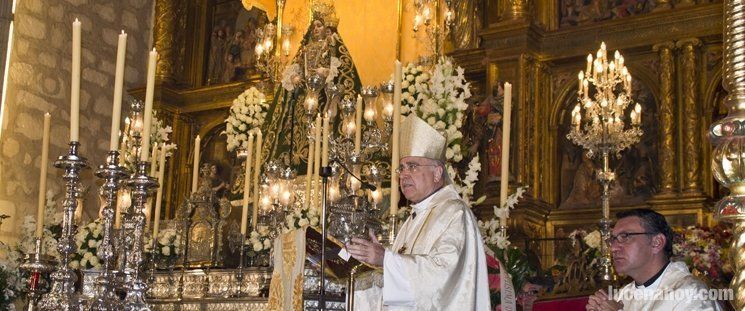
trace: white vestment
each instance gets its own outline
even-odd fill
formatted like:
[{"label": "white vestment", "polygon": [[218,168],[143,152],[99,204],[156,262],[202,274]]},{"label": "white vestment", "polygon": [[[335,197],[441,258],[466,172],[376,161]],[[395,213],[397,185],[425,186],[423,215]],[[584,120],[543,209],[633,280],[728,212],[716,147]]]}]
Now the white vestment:
[{"label": "white vestment", "polygon": [[382,283],[379,275],[366,279],[355,294],[355,310],[490,310],[486,262],[483,244],[475,218],[469,207],[460,197],[452,185],[447,185],[412,207],[416,217],[410,217],[402,226],[394,242],[392,249],[386,249],[384,261]]},{"label": "white vestment", "polygon": [[706,295],[710,294],[707,286],[689,272],[688,268],[684,262],[670,262],[658,279],[653,282],[649,287],[637,286],[632,282],[623,287],[618,294],[613,296],[620,299],[624,306],[623,310],[647,311],[658,310],[672,311],[675,310],[684,310],[689,311],[707,310],[717,311],[722,309],[715,300],[707,299],[699,299],[707,297],[697,296],[705,291]]}]

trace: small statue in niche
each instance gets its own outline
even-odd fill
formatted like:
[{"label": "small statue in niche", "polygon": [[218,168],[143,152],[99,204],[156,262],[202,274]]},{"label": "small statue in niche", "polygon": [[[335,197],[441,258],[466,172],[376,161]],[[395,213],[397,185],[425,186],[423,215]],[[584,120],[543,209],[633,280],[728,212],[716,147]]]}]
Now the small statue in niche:
[{"label": "small statue in niche", "polygon": [[471,120],[468,131],[470,138],[470,153],[473,154],[479,153],[483,160],[482,164],[485,168],[484,172],[487,182],[498,180],[501,174],[502,134],[503,104],[504,91],[501,83],[497,83],[493,88],[490,94],[482,101],[475,106],[469,116]]},{"label": "small statue in niche", "polygon": [[210,186],[212,190],[216,197],[221,198],[227,196],[228,191],[230,188],[229,184],[222,180],[218,174],[218,169],[216,164],[210,164],[210,172],[208,177],[210,182]]}]

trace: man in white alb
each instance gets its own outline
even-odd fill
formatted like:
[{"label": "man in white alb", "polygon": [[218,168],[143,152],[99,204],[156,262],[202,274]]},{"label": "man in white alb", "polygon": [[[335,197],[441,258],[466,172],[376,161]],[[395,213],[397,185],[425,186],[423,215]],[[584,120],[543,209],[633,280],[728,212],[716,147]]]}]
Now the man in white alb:
[{"label": "man in white alb", "polygon": [[404,195],[412,204],[412,214],[402,226],[391,248],[384,248],[371,234],[371,241],[355,238],[347,247],[350,254],[358,260],[383,269],[382,282],[372,282],[355,293],[355,310],[490,310],[486,263],[483,244],[474,215],[451,184],[444,165],[446,138],[422,120],[412,114],[403,121],[401,134],[400,187]]}]

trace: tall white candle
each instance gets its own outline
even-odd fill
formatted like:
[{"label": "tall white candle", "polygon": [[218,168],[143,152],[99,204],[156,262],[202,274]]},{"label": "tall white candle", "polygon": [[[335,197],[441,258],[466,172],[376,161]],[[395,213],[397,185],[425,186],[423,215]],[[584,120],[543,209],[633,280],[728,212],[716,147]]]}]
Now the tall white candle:
[{"label": "tall white candle", "polygon": [[160,153],[159,161],[158,176],[157,175],[159,185],[155,201],[155,206],[153,226],[153,238],[157,238],[158,230],[159,232],[159,223],[161,210],[163,190],[164,180],[164,173],[166,156],[167,152],[165,152],[165,144]]},{"label": "tall white candle", "polygon": [[[500,207],[504,207],[507,199],[509,176],[509,161],[510,139],[511,109],[511,100],[512,88],[511,84],[506,82],[504,85],[504,97],[502,137],[501,170],[500,181]],[[507,215],[503,215],[500,219],[500,226],[507,227]]]},{"label": "tall white candle", "polygon": [[399,142],[400,136],[401,100],[402,88],[401,90],[402,76],[402,70],[400,60],[395,61],[394,81],[393,110],[391,144],[392,148],[391,169],[391,183],[390,206],[389,210],[391,215],[396,215],[398,211],[399,191],[399,179],[397,171],[400,159]]},{"label": "tall white candle", "polygon": [[149,54],[146,90],[145,103],[143,114],[143,118],[144,122],[143,126],[142,143],[140,158],[141,161],[148,161],[150,142],[150,137],[152,118],[153,101],[154,93],[155,75],[157,58],[158,54],[154,48]]},{"label": "tall white candle", "polygon": [[259,197],[259,175],[261,171],[262,159],[262,133],[260,129],[256,129],[256,144],[254,158],[255,156],[255,162],[253,175],[254,181],[253,180],[254,194],[254,213],[258,213]]},{"label": "tall white candle", "polygon": [[123,31],[119,36],[116,67],[115,73],[114,96],[113,103],[112,122],[110,136],[110,150],[118,150],[119,146],[118,146],[121,112],[121,108],[123,89],[124,72],[126,56],[126,50],[127,34]]},{"label": "tall white candle", "polygon": [[321,151],[321,143],[322,119],[319,113],[316,119],[315,127],[315,131],[314,152],[314,168],[313,178],[315,187],[313,192],[314,194],[311,198],[311,205],[313,208],[317,208],[320,195],[321,184],[320,181]]},{"label": "tall white candle", "polygon": [[358,95],[357,100],[356,106],[355,125],[356,125],[355,132],[355,142],[354,149],[355,153],[359,155],[361,148],[362,124],[362,114],[363,104],[362,106],[363,101],[361,95]]},{"label": "tall white candle", "polygon": [[[253,140],[254,140],[252,131],[248,137],[247,156],[245,160],[244,176],[243,201],[243,208],[241,218],[241,233],[245,236],[247,228],[248,214],[248,209],[249,201],[251,197],[250,193],[251,187],[251,172],[252,166]],[[252,225],[255,229],[255,219],[253,219]],[[254,205],[254,211],[256,208]]]},{"label": "tall white candle", "polygon": [[71,96],[70,127],[70,141],[79,141],[79,112],[81,64],[81,22],[77,19],[73,22],[72,59],[72,64],[71,71],[72,75],[71,84]]},{"label": "tall white candle", "polygon": [[46,192],[47,175],[50,132],[51,116],[49,113],[45,113],[44,117],[41,161],[38,200],[37,219],[35,237],[41,238],[43,234],[43,226],[45,214],[46,200],[45,196]]},{"label": "tall white candle", "polygon": [[323,127],[322,140],[323,138],[322,147],[322,154],[321,165],[322,167],[326,167],[328,166],[329,156],[329,118],[327,114],[323,119]]},{"label": "tall white candle", "polygon": [[157,165],[156,161],[158,160],[158,156],[157,158],[159,146],[156,144],[153,149],[152,152],[151,157],[150,157],[152,161],[150,169],[149,176],[154,177],[155,177]]},{"label": "tall white candle", "polygon": [[[315,148],[315,144],[313,140],[308,140],[308,157],[306,178],[305,193],[305,198],[304,207],[307,208],[311,206],[311,194],[312,184],[314,173],[313,166],[314,168]],[[316,129],[314,129],[312,134],[315,139],[315,133]]]},{"label": "tall white candle", "polygon": [[199,135],[195,138],[194,155],[193,165],[192,188],[192,193],[193,193],[197,192],[199,171],[200,153],[200,147],[201,139]]}]

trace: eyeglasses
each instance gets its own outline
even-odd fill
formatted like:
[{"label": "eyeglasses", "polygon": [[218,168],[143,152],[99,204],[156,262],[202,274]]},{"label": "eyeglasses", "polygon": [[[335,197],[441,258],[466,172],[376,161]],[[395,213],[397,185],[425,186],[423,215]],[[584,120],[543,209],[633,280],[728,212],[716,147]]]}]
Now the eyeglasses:
[{"label": "eyeglasses", "polygon": [[609,239],[611,243],[616,242],[620,244],[624,244],[628,242],[629,241],[631,236],[640,235],[654,235],[659,233],[647,232],[638,232],[636,233],[621,233],[617,235],[611,235]]},{"label": "eyeglasses", "polygon": [[407,163],[403,163],[399,165],[399,166],[396,170],[396,172],[400,174],[404,172],[415,173],[417,172],[420,167],[434,167],[439,165],[426,165],[414,163],[405,164]]}]

